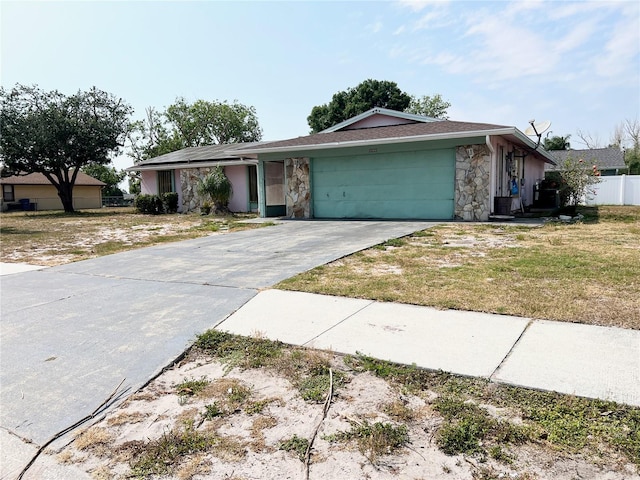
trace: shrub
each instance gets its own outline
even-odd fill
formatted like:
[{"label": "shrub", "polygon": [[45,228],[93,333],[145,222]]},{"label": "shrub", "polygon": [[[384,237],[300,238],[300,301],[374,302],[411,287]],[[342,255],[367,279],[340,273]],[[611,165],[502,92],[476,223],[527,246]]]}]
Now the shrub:
[{"label": "shrub", "polygon": [[145,214],[150,214],[154,215],[163,213],[164,210],[163,205],[163,201],[156,195],[145,194],[141,194],[135,197],[135,206],[138,212]]},{"label": "shrub", "polygon": [[178,208],[178,194],[175,192],[168,192],[160,195],[165,213],[176,213]]},{"label": "shrub", "polygon": [[596,165],[588,166],[583,159],[575,159],[569,156],[565,160],[559,167],[558,171],[547,174],[549,180],[557,182],[560,188],[561,206],[576,206],[583,202],[589,197],[595,193],[594,185],[601,181],[599,172]]},{"label": "shrub", "polygon": [[210,199],[214,204],[215,212],[225,210],[232,195],[232,187],[231,183],[225,174],[223,167],[218,166],[211,171],[206,177],[199,181],[197,188],[199,194]]}]

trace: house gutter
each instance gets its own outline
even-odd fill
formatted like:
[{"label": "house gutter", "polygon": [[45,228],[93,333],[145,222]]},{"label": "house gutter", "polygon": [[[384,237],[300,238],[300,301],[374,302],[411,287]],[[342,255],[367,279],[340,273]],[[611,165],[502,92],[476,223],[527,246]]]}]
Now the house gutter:
[{"label": "house gutter", "polygon": [[215,161],[192,161],[172,163],[158,164],[134,165],[123,170],[129,172],[155,170],[153,171],[192,168],[225,166],[250,165],[257,165],[259,161],[252,159],[239,159],[241,160],[223,161],[225,160]]}]

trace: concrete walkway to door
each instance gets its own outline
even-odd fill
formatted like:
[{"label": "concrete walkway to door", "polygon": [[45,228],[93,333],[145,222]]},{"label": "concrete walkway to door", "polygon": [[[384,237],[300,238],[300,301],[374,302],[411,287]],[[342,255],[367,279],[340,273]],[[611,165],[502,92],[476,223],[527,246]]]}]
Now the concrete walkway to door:
[{"label": "concrete walkway to door", "polygon": [[[10,434],[40,445],[53,435],[93,411],[124,378],[130,393],[138,389],[185,351],[197,334],[216,325],[242,306],[262,289],[298,273],[392,238],[402,236],[435,225],[427,222],[355,221],[284,221],[278,225],[146,248],[56,267],[0,276],[2,320],[0,324],[2,343],[0,351],[0,427],[3,436]],[[2,441],[0,466],[13,454]]]}]

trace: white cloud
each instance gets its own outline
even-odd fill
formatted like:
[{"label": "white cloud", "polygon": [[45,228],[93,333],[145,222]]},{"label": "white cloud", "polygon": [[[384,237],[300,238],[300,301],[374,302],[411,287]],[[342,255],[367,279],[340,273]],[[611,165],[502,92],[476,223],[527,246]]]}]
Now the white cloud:
[{"label": "white cloud", "polygon": [[546,6],[544,0],[523,0],[525,1],[520,1],[508,3],[506,8],[504,12],[505,15],[512,18],[522,16],[526,12],[531,12],[535,10],[539,10],[547,7]]},{"label": "white cloud", "polygon": [[367,25],[366,29],[375,34],[375,33],[379,33],[383,28],[383,23],[379,20],[378,20],[373,23],[368,25]]},{"label": "white cloud", "polygon": [[567,52],[573,50],[587,42],[593,35],[597,29],[597,20],[593,19],[590,19],[576,25],[562,38],[556,41],[553,41],[555,50],[559,52]]},{"label": "white cloud", "polygon": [[613,30],[611,36],[606,43],[604,50],[595,60],[596,73],[603,77],[616,77],[633,73],[638,74],[638,69],[640,66],[640,33],[638,29],[638,20],[632,18],[618,23]]},{"label": "white cloud", "polygon": [[405,30],[405,26],[403,25],[402,25],[396,29],[393,33],[394,36],[402,34]]},{"label": "white cloud", "polygon": [[432,11],[422,16],[413,25],[413,31],[429,28],[430,26],[434,26],[434,21],[443,18],[443,13],[439,11]]},{"label": "white cloud", "polygon": [[421,11],[428,6],[442,6],[449,3],[449,0],[398,0],[396,3],[402,7],[408,8],[415,12]]}]

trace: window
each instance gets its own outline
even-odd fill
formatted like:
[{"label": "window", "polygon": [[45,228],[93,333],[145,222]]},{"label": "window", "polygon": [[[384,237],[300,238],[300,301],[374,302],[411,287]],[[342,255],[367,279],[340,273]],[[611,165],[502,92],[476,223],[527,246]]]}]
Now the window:
[{"label": "window", "polygon": [[158,194],[173,192],[175,191],[174,184],[174,170],[167,170],[165,171],[158,171]]},{"label": "window", "polygon": [[11,202],[15,201],[14,185],[8,185],[4,184],[3,187],[3,200],[6,202]]},{"label": "window", "polygon": [[249,199],[250,203],[257,205],[258,199],[258,194],[257,171],[257,167],[253,165],[248,166],[249,186]]}]

